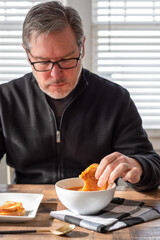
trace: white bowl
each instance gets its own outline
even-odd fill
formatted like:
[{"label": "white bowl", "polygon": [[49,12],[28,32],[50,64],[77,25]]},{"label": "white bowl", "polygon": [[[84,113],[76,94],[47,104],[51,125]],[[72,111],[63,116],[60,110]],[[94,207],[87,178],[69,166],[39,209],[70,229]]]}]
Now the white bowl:
[{"label": "white bowl", "polygon": [[77,187],[83,187],[84,183],[82,179],[80,178],[69,178],[62,180],[58,181],[55,185],[56,192],[59,199],[63,205],[74,213],[83,215],[94,214],[98,212],[104,208],[109,204],[113,197],[115,192],[116,185],[115,183],[109,186],[107,190],[97,191],[84,191],[68,190],[68,188]]}]

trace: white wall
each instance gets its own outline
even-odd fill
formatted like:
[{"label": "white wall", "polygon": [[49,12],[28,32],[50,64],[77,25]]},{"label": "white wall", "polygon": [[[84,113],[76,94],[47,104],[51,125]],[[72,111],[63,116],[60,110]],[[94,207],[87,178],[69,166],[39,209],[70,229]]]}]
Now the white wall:
[{"label": "white wall", "polygon": [[146,131],[148,135],[149,139],[151,142],[156,152],[160,155],[160,130],[153,129],[155,130],[151,129],[153,130],[146,130]]},{"label": "white wall", "polygon": [[0,163],[0,184],[5,183],[7,183],[7,168],[5,160],[5,158],[4,156]]}]

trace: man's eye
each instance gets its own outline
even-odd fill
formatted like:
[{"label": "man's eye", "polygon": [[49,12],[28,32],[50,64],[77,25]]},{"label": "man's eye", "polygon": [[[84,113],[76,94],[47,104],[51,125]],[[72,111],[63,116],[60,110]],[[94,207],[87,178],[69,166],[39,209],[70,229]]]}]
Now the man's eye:
[{"label": "man's eye", "polygon": [[63,61],[63,62],[68,63],[69,63],[73,60],[71,59],[66,59],[64,60]]},{"label": "man's eye", "polygon": [[63,61],[60,63],[63,65],[69,65],[74,63],[75,61],[75,59],[67,59]]},{"label": "man's eye", "polygon": [[39,62],[39,65],[44,66],[46,66],[50,64],[50,62],[49,62],[43,61],[45,62]]}]

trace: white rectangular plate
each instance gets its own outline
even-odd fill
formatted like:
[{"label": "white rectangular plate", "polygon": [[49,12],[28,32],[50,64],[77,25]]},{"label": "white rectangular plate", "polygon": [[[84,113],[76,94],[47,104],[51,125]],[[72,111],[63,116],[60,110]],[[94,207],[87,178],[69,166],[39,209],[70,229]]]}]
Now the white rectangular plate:
[{"label": "white rectangular plate", "polygon": [[23,193],[0,193],[0,206],[6,202],[7,201],[9,201],[22,202],[24,209],[25,207],[26,214],[23,216],[1,216],[0,214],[0,222],[20,222],[32,220],[34,218],[35,218],[38,208],[42,200],[43,196],[43,194],[39,194]]}]

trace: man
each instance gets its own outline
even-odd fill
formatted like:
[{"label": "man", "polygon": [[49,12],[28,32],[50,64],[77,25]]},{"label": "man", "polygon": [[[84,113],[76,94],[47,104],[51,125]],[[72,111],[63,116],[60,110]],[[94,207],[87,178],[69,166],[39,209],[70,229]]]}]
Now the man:
[{"label": "man", "polygon": [[69,7],[65,7],[57,2],[53,1],[34,6],[27,14],[23,27],[23,45],[29,63],[32,67],[32,72],[20,78],[0,86],[0,158],[6,153],[7,159],[7,164],[15,169],[13,183],[54,183],[62,178],[77,177],[86,167],[95,162],[99,163],[96,175],[99,186],[103,186],[106,181],[112,182],[120,177],[132,187],[140,191],[156,188],[160,183],[160,158],[154,151],[142,126],[141,119],[134,104],[129,95],[128,91],[118,85],[100,77],[82,68],[82,61],[85,51],[85,39],[81,20],[77,12]]}]

